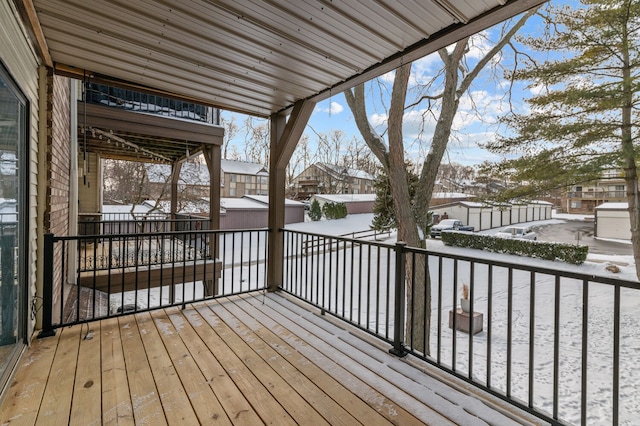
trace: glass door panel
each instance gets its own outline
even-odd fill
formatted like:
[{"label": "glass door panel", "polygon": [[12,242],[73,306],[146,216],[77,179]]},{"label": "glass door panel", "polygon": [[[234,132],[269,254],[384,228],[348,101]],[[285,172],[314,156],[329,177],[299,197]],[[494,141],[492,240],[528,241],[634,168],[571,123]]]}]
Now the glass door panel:
[{"label": "glass door panel", "polygon": [[26,211],[25,196],[25,183],[22,160],[26,144],[26,103],[25,99],[9,77],[4,68],[0,66],[0,387],[3,386],[24,344],[24,327],[22,302],[24,283],[24,271],[22,267],[24,244],[22,244],[24,219],[19,212]]}]

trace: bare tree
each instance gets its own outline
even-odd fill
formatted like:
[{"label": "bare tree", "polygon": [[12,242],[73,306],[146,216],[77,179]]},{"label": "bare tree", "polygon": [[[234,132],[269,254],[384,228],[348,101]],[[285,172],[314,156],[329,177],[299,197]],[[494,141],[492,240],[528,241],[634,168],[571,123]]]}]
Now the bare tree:
[{"label": "bare tree", "polygon": [[[502,38],[470,68],[466,56],[472,48],[472,37],[466,37],[448,48],[439,49],[438,54],[443,66],[438,76],[419,88],[417,99],[407,102],[407,94],[412,66],[411,62],[400,66],[395,72],[388,113],[386,141],[383,135],[377,132],[369,119],[366,109],[364,83],[344,92],[348,104],[353,114],[359,130],[368,146],[381,163],[389,180],[398,230],[398,239],[414,247],[424,247],[426,235],[429,225],[429,206],[439,166],[451,138],[453,123],[462,98],[466,95],[472,83],[479,74],[502,50],[510,41],[514,35],[536,11],[532,10],[525,14],[507,30],[502,32]],[[407,277],[414,277],[407,281],[407,302],[414,308],[407,310],[406,336],[410,336],[414,348],[429,353],[428,331],[431,314],[431,301],[430,280],[425,270],[424,262],[407,260]],[[413,201],[409,194],[403,129],[405,111],[424,104],[428,106],[422,116],[425,120],[432,117],[437,121],[432,134],[429,151],[423,162],[418,186]]]},{"label": "bare tree", "polygon": [[231,115],[231,116],[228,120],[221,116],[220,121],[225,130],[223,138],[222,150],[221,154],[223,159],[228,159],[228,153],[230,142],[236,137],[240,130],[240,129],[236,123],[236,119],[235,115]]},{"label": "bare tree", "polygon": [[270,145],[270,135],[269,124],[266,120],[257,119],[253,117],[248,117],[245,121],[245,144],[244,148],[246,161],[252,162],[264,165],[269,165]]}]

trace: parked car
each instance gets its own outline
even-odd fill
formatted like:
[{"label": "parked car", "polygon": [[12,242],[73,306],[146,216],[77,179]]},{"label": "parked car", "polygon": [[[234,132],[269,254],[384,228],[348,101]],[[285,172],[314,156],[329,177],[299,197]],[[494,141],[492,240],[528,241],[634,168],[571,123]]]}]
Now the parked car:
[{"label": "parked car", "polygon": [[444,219],[436,225],[432,226],[430,234],[431,237],[434,238],[441,236],[442,231],[454,230],[459,231],[467,231],[471,232],[475,230],[473,226],[467,226],[463,225],[462,221],[455,219]]},{"label": "parked car", "polygon": [[537,233],[535,232],[529,227],[509,226],[500,231],[495,234],[496,237],[503,238],[517,238],[533,240],[537,240]]}]

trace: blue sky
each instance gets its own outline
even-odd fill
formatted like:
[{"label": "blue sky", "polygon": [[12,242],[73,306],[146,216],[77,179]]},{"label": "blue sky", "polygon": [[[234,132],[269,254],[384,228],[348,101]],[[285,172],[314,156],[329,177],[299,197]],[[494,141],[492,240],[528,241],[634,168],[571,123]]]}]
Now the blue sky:
[{"label": "blue sky", "polygon": [[[535,92],[535,88],[528,87],[523,83],[519,83],[514,87],[511,99],[507,98],[508,81],[504,79],[501,67],[509,69],[513,63],[513,53],[504,50],[498,68],[488,66],[473,83],[468,96],[463,97],[454,124],[455,129],[443,162],[455,162],[465,165],[476,165],[486,160],[497,161],[499,157],[480,147],[482,143],[491,140],[497,133],[509,131],[497,125],[497,119],[511,107],[521,111],[526,110],[524,99]],[[345,133],[345,142],[355,138],[362,139],[342,93],[338,93],[317,105],[307,127],[306,133],[310,136],[310,146],[318,139],[315,133],[328,133],[339,129]],[[431,134],[437,117],[430,116],[424,121],[425,105],[406,111],[404,122],[405,149],[412,160],[421,162],[428,151]],[[383,133],[386,125],[386,114],[384,106],[388,104],[393,78],[393,72],[378,78],[375,83],[370,82],[366,84],[367,102],[367,110],[370,121],[379,133]],[[437,53],[414,62],[407,104],[413,103],[412,99],[417,99],[419,85],[428,85],[441,69],[441,62]],[[469,68],[473,67],[478,59],[491,48],[502,27],[498,25],[474,37],[467,61]],[[542,23],[534,16],[519,33],[524,35],[537,33],[542,30]],[[244,152],[244,135],[239,135],[234,142],[239,152]],[[236,113],[236,124],[242,124],[244,117]],[[233,114],[223,111],[223,117],[228,118]],[[434,85],[438,85],[437,77]]]}]

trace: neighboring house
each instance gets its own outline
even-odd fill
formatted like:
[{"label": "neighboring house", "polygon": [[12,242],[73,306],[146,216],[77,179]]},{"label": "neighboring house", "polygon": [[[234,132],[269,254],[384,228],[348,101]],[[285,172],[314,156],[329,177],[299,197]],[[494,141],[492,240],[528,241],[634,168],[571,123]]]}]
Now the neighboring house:
[{"label": "neighboring house", "polygon": [[344,203],[347,209],[347,214],[351,214],[372,213],[376,197],[375,194],[315,194],[311,197],[311,201],[317,200],[321,208],[326,202]]},{"label": "neighboring house", "polygon": [[630,221],[628,207],[628,203],[616,202],[618,203],[604,203],[595,208],[595,237],[600,238],[627,240],[631,239]]},{"label": "neighboring house", "polygon": [[[265,166],[255,163],[222,159],[221,164],[221,197],[242,197],[246,195],[268,195],[268,173]],[[184,200],[192,200],[209,196],[209,184],[210,180],[207,165],[201,162],[187,162],[182,165],[178,182],[178,191]],[[146,165],[150,188],[149,193],[151,198],[158,198],[162,194],[168,194],[168,186],[170,181],[171,167],[167,165],[153,164]]]},{"label": "neighboring house", "polygon": [[[210,180],[207,165],[199,162],[186,162],[182,164],[177,185],[177,189],[182,199],[190,200],[209,196],[209,184]],[[171,166],[164,164],[145,164],[147,174],[148,184],[148,194],[151,199],[166,199],[170,193],[171,170]]]},{"label": "neighboring house", "polygon": [[609,170],[604,172],[601,179],[591,182],[570,187],[562,203],[566,208],[567,213],[582,214],[594,214],[596,208],[604,203],[615,203],[626,202],[626,185],[624,177],[624,172],[621,170]]},{"label": "neighboring house", "polygon": [[294,198],[299,199],[306,199],[315,194],[370,194],[374,193],[374,181],[375,177],[364,171],[318,162],[308,167],[291,181],[291,193]]},{"label": "neighboring house", "polygon": [[221,166],[222,173],[221,180],[221,197],[242,197],[246,195],[268,195],[268,178],[269,174],[265,166],[255,163],[241,161],[221,159]]}]

